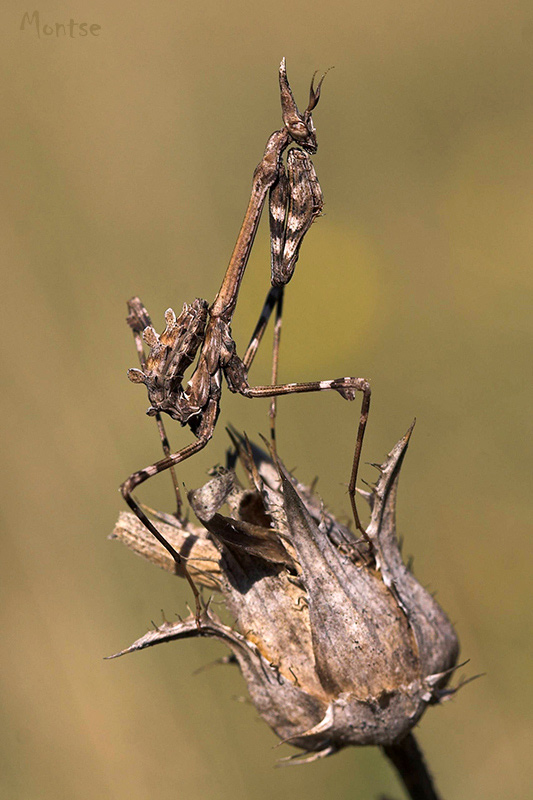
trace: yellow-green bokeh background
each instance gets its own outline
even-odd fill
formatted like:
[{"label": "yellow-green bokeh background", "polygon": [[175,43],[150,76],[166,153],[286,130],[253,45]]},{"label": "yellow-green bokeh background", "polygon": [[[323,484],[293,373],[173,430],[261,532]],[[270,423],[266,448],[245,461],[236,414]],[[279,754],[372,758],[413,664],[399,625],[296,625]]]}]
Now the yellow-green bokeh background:
[{"label": "yellow-green bokeh background", "polygon": [[[326,215],[311,230],[287,296],[281,378],[292,381],[350,374],[371,378],[374,394],[364,460],[379,461],[416,416],[418,420],[401,483],[400,528],[420,579],[434,589],[457,626],[469,674],[488,673],[441,709],[430,710],[418,730],[445,800],[493,800],[531,797],[530,533],[528,526],[530,459],[533,56],[533,6],[520,0],[304,2],[113,2],[70,1],[39,5],[42,24],[74,20],[100,24],[99,38],[45,39],[18,28],[27,5],[6,1],[1,11],[2,112],[2,287],[4,474],[1,625],[3,649],[0,796],[13,800],[188,798],[241,800],[345,798],[367,800],[381,792],[402,796],[393,774],[377,751],[351,750],[309,768],[275,770],[275,739],[250,706],[234,702],[246,690],[236,671],[217,669],[192,677],[193,670],[224,652],[214,643],[188,641],[111,662],[101,660],[145,631],[151,620],[185,611],[186,587],[105,539],[122,504],[116,489],[126,475],[160,455],[144,392],[124,377],[136,358],[125,322],[125,299],[138,292],[160,325],[165,307],[215,294],[241,221],[254,168],[268,136],[280,123],[276,65],[284,54],[296,97],[304,104],[311,72],[332,65],[315,118],[321,144],[315,162],[326,198]],[[342,513],[357,410],[337,397],[286,398],[280,407],[280,453],[304,480],[319,474],[321,492]],[[189,488],[199,484],[209,466],[223,458],[227,420],[253,435],[267,431],[266,404],[225,396],[218,432],[207,450],[180,471]],[[248,339],[268,284],[267,235],[262,229],[244,284],[233,330],[241,349]],[[166,479],[143,495],[162,505],[170,498]],[[254,372],[258,382],[269,380],[267,355]],[[191,439],[178,429],[175,444]]]}]

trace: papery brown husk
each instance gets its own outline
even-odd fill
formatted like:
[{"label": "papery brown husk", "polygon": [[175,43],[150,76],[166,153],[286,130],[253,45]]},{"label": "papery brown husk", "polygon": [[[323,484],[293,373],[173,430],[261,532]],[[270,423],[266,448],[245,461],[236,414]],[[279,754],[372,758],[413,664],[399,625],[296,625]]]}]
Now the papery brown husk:
[{"label": "papery brown husk", "polygon": [[[453,627],[444,612],[403,563],[396,533],[395,512],[399,472],[413,428],[392,449],[371,492],[364,493],[371,506],[371,519],[367,531],[373,551],[326,511],[317,495],[294,479],[278,460],[276,464],[262,451],[236,438],[240,462],[244,466],[249,486],[243,489],[233,469],[221,471],[200,489],[189,494],[189,501],[203,527],[174,522],[170,525],[158,524],[163,535],[188,558],[188,567],[196,582],[220,591],[235,622],[234,628],[224,625],[209,607],[204,610],[199,627],[194,617],[174,623],[166,623],[142,637],[118,655],[176,639],[203,636],[218,638],[230,647],[246,680],[250,696],[259,713],[281,739],[308,752],[305,761],[330,754],[347,745],[390,745],[402,740],[420,718],[428,704],[439,702],[452,692],[444,688],[458,658],[458,642]],[[122,514],[114,534],[139,553],[170,570],[173,563],[132,514]]]}]

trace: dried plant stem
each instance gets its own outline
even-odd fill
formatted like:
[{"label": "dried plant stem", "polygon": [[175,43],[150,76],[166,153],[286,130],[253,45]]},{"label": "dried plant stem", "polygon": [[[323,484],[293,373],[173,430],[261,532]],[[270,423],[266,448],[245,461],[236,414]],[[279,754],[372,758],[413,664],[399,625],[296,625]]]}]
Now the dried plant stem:
[{"label": "dried plant stem", "polygon": [[435,789],[432,777],[426,765],[423,754],[413,734],[409,733],[399,744],[384,746],[382,750],[392,763],[397,771],[409,795],[412,800],[441,800]]}]

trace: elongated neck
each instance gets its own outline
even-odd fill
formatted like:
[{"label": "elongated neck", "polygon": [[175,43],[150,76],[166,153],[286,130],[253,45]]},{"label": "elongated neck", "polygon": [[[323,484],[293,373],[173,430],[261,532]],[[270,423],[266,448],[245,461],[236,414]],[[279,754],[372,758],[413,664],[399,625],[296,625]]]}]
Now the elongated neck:
[{"label": "elongated neck", "polygon": [[253,244],[267,192],[278,179],[282,154],[290,142],[291,138],[286,127],[273,133],[268,140],[263,158],[254,172],[252,191],[249,203],[231,258],[219,291],[211,307],[210,312],[210,317],[223,317],[228,323],[231,319],[235,309],[239,289]]}]

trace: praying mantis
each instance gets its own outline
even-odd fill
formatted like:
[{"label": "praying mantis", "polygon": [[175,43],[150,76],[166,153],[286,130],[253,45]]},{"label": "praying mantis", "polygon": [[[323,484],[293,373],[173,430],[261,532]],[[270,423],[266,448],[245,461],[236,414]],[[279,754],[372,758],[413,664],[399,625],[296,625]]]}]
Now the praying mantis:
[{"label": "praying mantis", "polygon": [[[354,400],[358,391],[363,395],[348,491],[356,528],[367,538],[358,515],[355,499],[356,481],[371,398],[370,384],[364,378],[344,377],[330,380],[276,384],[279,337],[284,288],[293,275],[303,237],[323,208],[322,192],[310,156],[318,150],[312,113],[319,100],[324,75],[315,87],[312,78],[308,105],[303,114],[299,112],[289,84],[283,58],[279,71],[283,127],[269,136],[263,157],[254,172],[250,199],[234,249],[220,288],[212,304],[198,298],[191,304],[185,304],[179,317],[169,308],[165,314],[166,327],[161,335],[157,334],[143,305],[137,297],[130,299],[128,322],[134,334],[141,368],[128,370],[130,381],[146,385],[151,406],[146,413],[156,417],[165,455],[161,460],[132,474],[121,486],[121,493],[130,508],[174,559],[177,573],[186,578],[194,594],[198,625],[201,609],[199,593],[188,571],[185,558],[166,540],[133,497],[133,491],[151,477],[171,469],[180,513],[180,498],[174,467],[202,450],[213,436],[219,412],[223,377],[230,391],[248,398],[275,398],[282,395],[334,390],[347,400]],[[251,340],[241,360],[230,330],[239,292],[267,195],[269,199],[271,252],[271,288]],[[276,311],[272,385],[251,386],[248,381],[248,373],[274,307]],[[161,417],[162,413],[190,428],[196,440],[171,453]],[[197,359],[191,377],[184,386],[184,374]],[[286,170],[282,158],[289,145],[295,145],[288,151]],[[149,348],[148,356],[144,356],[143,341]],[[275,410],[271,409],[272,429]]]}]

